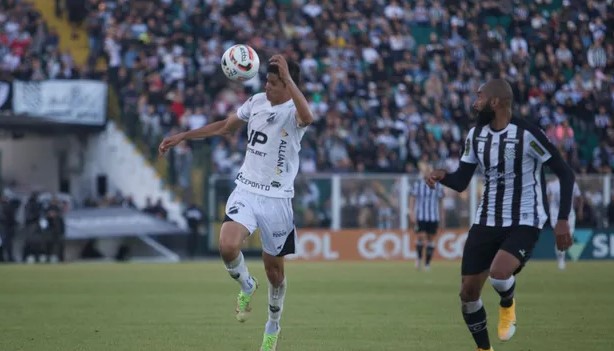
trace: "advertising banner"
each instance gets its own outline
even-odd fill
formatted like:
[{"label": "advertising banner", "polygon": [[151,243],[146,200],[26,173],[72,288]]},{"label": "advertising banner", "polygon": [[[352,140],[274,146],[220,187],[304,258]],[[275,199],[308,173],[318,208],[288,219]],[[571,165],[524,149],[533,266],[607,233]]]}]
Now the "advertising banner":
[{"label": "advertising banner", "polygon": [[[330,230],[324,229],[298,229],[296,245],[296,254],[287,256],[289,260],[306,261],[393,261],[415,260],[416,256],[415,246],[416,236],[412,231],[367,229]],[[614,228],[600,229],[576,228],[574,235],[574,243],[567,253],[568,259],[573,261],[586,260],[614,259]],[[462,258],[463,249],[467,236],[468,228],[457,228],[455,229],[442,229],[436,237],[436,243],[433,260],[458,260]],[[531,259],[555,259],[555,242],[553,233],[551,228],[544,228],[533,252]],[[246,240],[245,249],[250,250],[261,250],[260,241],[257,232]],[[216,249],[219,232],[219,225],[213,236],[212,248]]]},{"label": "advertising banner", "polygon": [[[415,244],[416,236],[408,231],[394,230],[377,230],[363,229],[331,231],[327,230],[311,230],[306,229],[298,231],[296,246],[296,254],[288,256],[289,259],[315,261],[363,261],[412,260],[416,258]],[[467,234],[467,230],[441,230],[437,238],[437,242],[433,259],[456,260],[461,258],[463,249]]]},{"label": "advertising banner", "polygon": [[33,82],[14,81],[13,86],[13,113],[48,119],[60,123],[100,126],[105,124],[106,119],[107,97],[107,86],[105,82],[85,80],[51,80],[47,81]]},{"label": "advertising banner", "polygon": [[[290,260],[320,261],[361,261],[412,260],[416,258],[415,244],[416,236],[409,231],[395,230],[361,229],[339,230],[338,231],[321,229],[298,229],[296,245],[296,254],[287,256]],[[456,260],[461,258],[463,249],[467,234],[467,229],[444,229],[438,234],[433,260]],[[245,250],[261,250],[258,231],[246,240]],[[219,226],[212,237],[211,248],[215,250],[218,244]]]},{"label": "advertising banner", "polygon": [[[573,261],[584,260],[593,260],[614,259],[614,228],[595,229],[589,228],[576,228],[574,234],[574,242],[570,249],[567,250],[567,258]],[[533,256],[534,259],[555,259],[555,254],[554,250],[555,242],[554,235],[551,228],[545,228],[540,235],[540,239],[534,251]]]}]

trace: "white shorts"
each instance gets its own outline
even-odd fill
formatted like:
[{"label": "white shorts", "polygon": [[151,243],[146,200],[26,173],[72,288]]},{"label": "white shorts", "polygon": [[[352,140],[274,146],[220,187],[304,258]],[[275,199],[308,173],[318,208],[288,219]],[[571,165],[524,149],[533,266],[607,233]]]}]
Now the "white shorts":
[{"label": "white shorts", "polygon": [[283,256],[295,253],[295,249],[296,233],[294,224],[292,203],[290,198],[274,198],[252,193],[236,187],[229,197],[225,209],[226,217],[225,221],[231,220],[240,224],[247,228],[250,234],[253,234],[256,229],[259,228],[263,251],[269,255],[278,256]]}]

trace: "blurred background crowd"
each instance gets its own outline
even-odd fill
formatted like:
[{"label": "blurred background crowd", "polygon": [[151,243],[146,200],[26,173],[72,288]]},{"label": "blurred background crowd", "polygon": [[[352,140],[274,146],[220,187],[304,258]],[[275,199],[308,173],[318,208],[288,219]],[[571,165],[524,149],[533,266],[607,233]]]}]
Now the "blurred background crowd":
[{"label": "blurred background crowd", "polygon": [[[611,33],[614,25],[612,1],[543,0],[539,1],[334,1],[92,0],[57,1],[69,18],[87,29],[90,58],[83,67],[76,67],[69,53],[58,50],[58,37],[26,1],[4,0],[2,7],[0,46],[2,70],[22,79],[75,78],[104,78],[118,91],[124,115],[133,135],[143,136],[153,148],[163,135],[183,129],[192,129],[222,118],[238,107],[252,92],[261,90],[267,65],[262,65],[260,76],[242,85],[230,86],[218,68],[220,56],[229,45],[242,41],[254,47],[264,62],[277,51],[300,63],[303,73],[302,87],[315,111],[316,121],[303,142],[302,172],[351,171],[397,172],[415,168],[421,160],[434,162],[458,155],[460,141],[470,125],[469,114],[474,91],[480,83],[496,75],[512,82],[515,92],[515,114],[538,122],[578,172],[610,172],[614,163],[614,136],[612,131],[614,46]],[[245,135],[213,141],[214,171],[221,173],[235,173],[241,162]],[[189,168],[191,144],[177,149],[177,168]],[[106,61],[106,71],[97,70],[100,57]]]}]

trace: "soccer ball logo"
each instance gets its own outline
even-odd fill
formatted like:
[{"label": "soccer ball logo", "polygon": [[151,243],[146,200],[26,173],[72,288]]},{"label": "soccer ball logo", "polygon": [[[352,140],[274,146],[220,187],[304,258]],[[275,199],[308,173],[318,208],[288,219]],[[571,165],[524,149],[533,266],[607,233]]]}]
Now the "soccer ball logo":
[{"label": "soccer ball logo", "polygon": [[242,44],[237,44],[227,49],[221,59],[221,66],[224,73],[229,79],[237,81],[243,81],[251,79],[258,73],[260,62],[258,55],[250,46]]}]

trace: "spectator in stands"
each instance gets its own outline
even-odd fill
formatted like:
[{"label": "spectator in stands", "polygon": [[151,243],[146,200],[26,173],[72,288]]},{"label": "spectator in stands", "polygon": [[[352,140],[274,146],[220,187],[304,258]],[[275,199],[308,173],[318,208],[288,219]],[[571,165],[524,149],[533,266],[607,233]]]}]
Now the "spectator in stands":
[{"label": "spectator in stands", "polygon": [[166,220],[168,212],[167,211],[164,207],[162,203],[162,199],[160,197],[156,202],[152,209],[154,215],[162,219]]},{"label": "spectator in stands", "polygon": [[16,218],[18,209],[20,204],[19,200],[12,200],[5,195],[2,195],[0,202],[0,238],[1,242],[0,247],[0,262],[15,262],[15,257],[13,253],[13,248],[14,240],[18,223]]},{"label": "spectator in stands", "polygon": [[[189,238],[187,242],[187,252],[189,258],[194,258],[200,250],[199,251],[200,241],[200,227],[204,225],[205,229],[207,225],[206,218],[203,212],[195,203],[192,203],[184,210],[183,215],[187,222],[188,226],[190,230]],[[205,246],[204,250],[207,251],[208,241],[206,236],[203,238]]]},{"label": "spectator in stands", "polygon": [[63,210],[57,198],[53,198],[45,212],[46,225],[45,232],[47,244],[46,255],[49,262],[64,261],[64,244],[65,226]]}]

